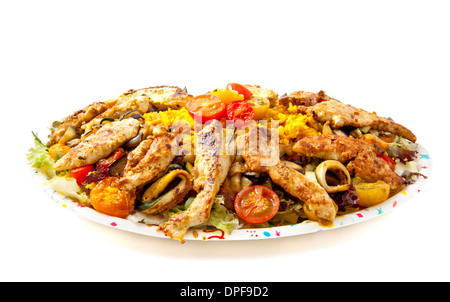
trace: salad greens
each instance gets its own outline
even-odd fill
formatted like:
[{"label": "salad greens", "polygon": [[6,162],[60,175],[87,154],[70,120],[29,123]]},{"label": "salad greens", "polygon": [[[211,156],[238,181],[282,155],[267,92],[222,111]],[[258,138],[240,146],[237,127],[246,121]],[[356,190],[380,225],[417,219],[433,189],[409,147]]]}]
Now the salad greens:
[{"label": "salad greens", "polygon": [[29,163],[32,167],[41,170],[47,177],[52,178],[56,176],[54,168],[55,161],[52,159],[48,153],[48,146],[47,148],[33,131],[32,133],[34,137],[35,147],[30,149],[26,155]]}]

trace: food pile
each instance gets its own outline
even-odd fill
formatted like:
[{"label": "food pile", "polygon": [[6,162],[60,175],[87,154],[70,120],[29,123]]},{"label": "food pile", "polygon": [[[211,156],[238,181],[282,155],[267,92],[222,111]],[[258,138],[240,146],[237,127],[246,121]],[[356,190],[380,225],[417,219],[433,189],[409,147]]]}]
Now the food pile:
[{"label": "food pile", "polygon": [[225,87],[195,96],[176,86],[160,86],[128,91],[115,99],[93,103],[65,118],[52,124],[48,142],[44,144],[34,132],[35,145],[27,155],[30,164],[46,175],[53,190],[101,213],[134,221],[158,226],[158,230],[171,238],[184,242],[184,236],[189,228],[217,228],[229,234],[235,229],[266,227],[297,224],[307,220],[330,226],[337,215],[343,215],[382,203],[422,176],[415,165],[417,150],[416,137],[410,130],[388,118],[381,117],[331,98],[323,90],[316,93],[297,91],[280,96],[272,90],[253,85],[230,83]]}]

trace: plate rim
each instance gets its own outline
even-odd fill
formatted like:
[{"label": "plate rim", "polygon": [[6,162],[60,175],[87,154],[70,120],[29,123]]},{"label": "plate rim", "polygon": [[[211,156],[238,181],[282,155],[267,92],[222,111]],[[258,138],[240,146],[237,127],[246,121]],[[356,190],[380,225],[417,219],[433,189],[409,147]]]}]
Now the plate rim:
[{"label": "plate rim", "polygon": [[[412,198],[421,191],[428,182],[432,171],[432,162],[430,154],[421,144],[417,143],[418,147],[417,159],[413,160],[417,163],[418,171],[427,177],[426,179],[422,177],[382,203],[374,206],[341,216],[336,217],[332,226],[328,227],[319,225],[316,221],[307,220],[297,224],[288,225],[277,227],[245,229],[236,229],[230,234],[226,234],[224,231],[205,228],[199,228],[189,229],[184,237],[185,241],[231,241],[271,239],[296,236],[314,233],[320,231],[331,230],[360,223],[388,213],[394,210],[397,206],[402,204],[407,200]],[[110,227],[150,237],[171,239],[161,232],[157,232],[157,226],[134,222],[133,220],[109,216],[98,212],[93,209],[82,205],[66,196],[52,190],[48,184],[49,179],[37,169],[30,167],[34,180],[39,184],[42,191],[56,203],[70,210],[82,218]]]}]

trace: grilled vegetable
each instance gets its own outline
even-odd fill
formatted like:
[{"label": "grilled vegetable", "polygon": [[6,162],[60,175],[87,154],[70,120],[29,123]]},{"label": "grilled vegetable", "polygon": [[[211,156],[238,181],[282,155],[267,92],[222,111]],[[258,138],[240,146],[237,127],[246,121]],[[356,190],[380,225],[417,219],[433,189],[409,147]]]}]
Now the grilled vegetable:
[{"label": "grilled vegetable", "polygon": [[236,91],[237,92],[242,95],[243,95],[244,99],[245,100],[249,99],[252,95],[252,92],[247,88],[244,85],[236,83],[228,83],[227,85],[227,89]]},{"label": "grilled vegetable", "polygon": [[227,104],[232,102],[235,101],[244,100],[244,96],[233,90],[225,89],[217,89],[214,91],[209,93],[209,94],[216,95],[218,96],[220,100]]},{"label": "grilled vegetable", "polygon": [[389,185],[384,182],[380,180],[376,182],[372,183],[365,182],[360,177],[355,177],[352,182],[354,187],[356,190],[359,199],[357,203],[363,207],[369,207],[383,202],[388,199],[390,193],[390,189]]},{"label": "grilled vegetable", "polygon": [[254,115],[253,119],[258,121],[263,119],[268,111],[269,107],[270,107],[270,103],[268,99],[260,96],[251,96],[247,101],[253,109],[254,113]]},{"label": "grilled vegetable", "polygon": [[86,180],[87,175],[92,172],[95,171],[94,165],[89,165],[85,166],[73,169],[70,172],[71,175],[76,181],[79,186],[83,185],[83,184]]},{"label": "grilled vegetable", "polygon": [[150,214],[155,215],[163,213],[179,203],[186,195],[190,190],[192,186],[192,182],[190,174],[186,171],[182,169],[176,169],[178,170],[173,170],[153,183],[144,193],[142,197],[143,205],[139,206],[138,210],[146,214]]},{"label": "grilled vegetable", "polygon": [[90,201],[95,210],[96,210],[107,215],[123,218],[125,218],[133,211],[134,207],[135,195],[134,191],[123,190],[118,188],[118,179],[114,177],[107,177],[98,183],[92,190],[90,194]]}]

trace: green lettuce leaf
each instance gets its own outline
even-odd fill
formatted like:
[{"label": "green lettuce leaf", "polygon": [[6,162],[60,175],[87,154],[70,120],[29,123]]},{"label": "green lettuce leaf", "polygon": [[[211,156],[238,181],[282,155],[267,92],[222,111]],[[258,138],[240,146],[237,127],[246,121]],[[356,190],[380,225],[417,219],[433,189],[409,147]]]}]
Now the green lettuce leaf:
[{"label": "green lettuce leaf", "polygon": [[80,187],[74,178],[56,176],[50,180],[49,185],[54,191],[59,193],[70,198],[78,200],[81,204],[87,206],[90,204],[89,199],[86,193],[82,191]]},{"label": "green lettuce leaf", "polygon": [[224,205],[224,197],[220,195],[217,195],[214,200],[209,219],[208,223],[212,225],[218,229],[222,230],[228,234],[230,234],[233,230],[237,228],[239,224],[239,220],[237,215],[227,209]]},{"label": "green lettuce leaf", "polygon": [[40,140],[35,133],[33,133],[35,145],[35,147],[29,149],[26,155],[28,161],[31,166],[40,170],[50,178],[50,179],[56,176],[54,169],[54,164],[55,164],[54,160],[50,157],[48,153],[48,149]]}]

